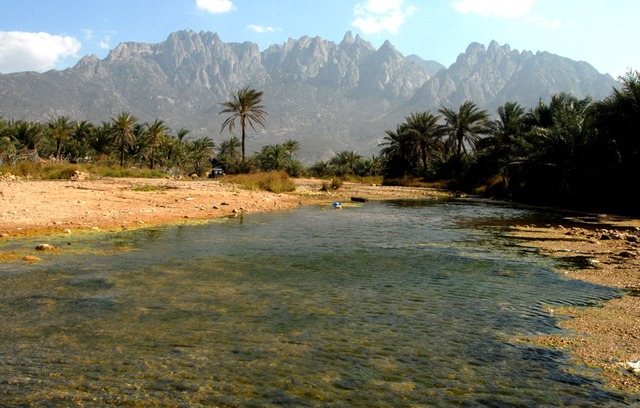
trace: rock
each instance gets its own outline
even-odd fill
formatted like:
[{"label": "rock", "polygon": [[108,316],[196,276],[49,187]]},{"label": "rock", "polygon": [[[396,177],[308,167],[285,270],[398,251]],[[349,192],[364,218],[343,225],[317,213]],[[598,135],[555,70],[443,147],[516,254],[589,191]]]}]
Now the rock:
[{"label": "rock", "polygon": [[0,238],[5,238],[9,237],[9,234],[5,233],[1,233],[0,236]]},{"label": "rock", "polygon": [[79,171],[74,171],[74,173],[70,176],[70,180],[75,181],[77,181],[86,180],[88,177],[87,173]]},{"label": "rock", "polygon": [[627,370],[635,374],[640,374],[640,360],[636,361],[632,361],[624,363],[625,367],[626,365]]},{"label": "rock", "polygon": [[58,247],[48,244],[38,244],[35,249],[38,251],[54,251],[58,249]]},{"label": "rock", "polygon": [[213,204],[212,209],[216,210],[220,208],[218,207],[220,206],[214,205]]},{"label": "rock", "polygon": [[234,209],[233,208],[232,213],[239,213],[239,210],[238,209]]},{"label": "rock", "polygon": [[637,257],[637,254],[633,252],[629,251],[623,251],[619,253],[620,258],[621,257],[628,258],[633,258]]},{"label": "rock", "polygon": [[602,234],[600,237],[600,240],[610,240],[612,239],[610,235],[606,234]]},{"label": "rock", "polygon": [[627,235],[626,238],[627,241],[636,243],[639,242],[640,242],[640,238],[638,236],[634,235]]},{"label": "rock", "polygon": [[32,255],[28,255],[23,258],[23,261],[28,262],[36,262],[41,261],[41,258]]}]

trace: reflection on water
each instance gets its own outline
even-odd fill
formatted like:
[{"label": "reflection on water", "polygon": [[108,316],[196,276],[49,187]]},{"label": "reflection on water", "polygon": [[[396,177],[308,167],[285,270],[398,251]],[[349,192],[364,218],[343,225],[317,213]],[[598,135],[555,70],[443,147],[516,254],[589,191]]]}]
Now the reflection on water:
[{"label": "reflection on water", "polygon": [[[517,336],[557,332],[556,319],[545,312],[548,307],[594,304],[617,294],[610,289],[564,279],[551,271],[549,261],[507,245],[488,221],[530,217],[536,214],[494,205],[413,201],[400,201],[348,207],[340,211],[319,207],[219,221],[208,225],[145,230],[102,236],[77,237],[58,254],[48,254],[37,264],[12,262],[0,263],[0,405],[13,406],[105,405],[276,406],[622,406],[639,400],[607,391],[588,368],[577,366],[563,353],[512,341]],[[29,240],[10,245],[33,245]]]}]

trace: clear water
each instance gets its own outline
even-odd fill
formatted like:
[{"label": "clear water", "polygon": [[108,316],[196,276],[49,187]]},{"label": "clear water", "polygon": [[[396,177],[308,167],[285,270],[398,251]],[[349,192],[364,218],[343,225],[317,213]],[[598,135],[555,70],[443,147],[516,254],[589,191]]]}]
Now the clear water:
[{"label": "clear water", "polygon": [[[514,341],[517,337],[558,332],[557,320],[545,310],[562,305],[592,305],[617,295],[614,290],[563,278],[552,271],[551,261],[514,246],[499,236],[499,225],[541,215],[498,205],[456,202],[396,201],[377,202],[336,210],[328,206],[222,220],[209,224],[57,238],[49,242],[64,247],[57,253],[43,254],[41,263],[8,262],[0,263],[0,406],[194,406],[265,407],[273,406],[406,407],[435,406],[623,406],[640,402],[637,397],[608,391],[590,369],[578,365],[565,354]],[[27,240],[3,244],[3,251],[34,246],[38,242]]]}]

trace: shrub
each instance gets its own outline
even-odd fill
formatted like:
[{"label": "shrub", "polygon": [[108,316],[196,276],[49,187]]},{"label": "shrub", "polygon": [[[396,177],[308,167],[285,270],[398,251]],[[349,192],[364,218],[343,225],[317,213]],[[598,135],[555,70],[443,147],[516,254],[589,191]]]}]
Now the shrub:
[{"label": "shrub", "polygon": [[228,183],[238,184],[239,185],[246,189],[253,190],[260,190],[269,191],[277,194],[294,191],[296,187],[294,182],[290,178],[286,172],[282,171],[271,171],[273,172],[268,172],[234,175],[226,175],[221,181]]}]

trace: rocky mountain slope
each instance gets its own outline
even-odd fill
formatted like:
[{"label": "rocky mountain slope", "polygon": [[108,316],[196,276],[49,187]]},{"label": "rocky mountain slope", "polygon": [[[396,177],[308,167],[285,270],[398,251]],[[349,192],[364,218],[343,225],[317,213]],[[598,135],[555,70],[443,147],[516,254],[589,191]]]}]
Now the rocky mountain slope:
[{"label": "rocky mountain slope", "polygon": [[144,122],[160,118],[173,129],[189,128],[194,136],[208,135],[217,142],[231,136],[227,131],[220,131],[224,117],[219,115],[219,103],[228,100],[237,89],[248,86],[265,91],[264,104],[268,113],[266,129],[248,133],[248,151],[258,151],[262,145],[282,142],[287,139],[298,139],[303,147],[299,158],[307,163],[320,159],[325,159],[342,150],[355,150],[366,156],[375,153],[386,129],[394,129],[409,113],[427,110],[435,111],[442,106],[457,107],[468,99],[491,111],[506,101],[516,101],[525,106],[533,106],[539,99],[548,100],[553,93],[570,92],[579,97],[591,96],[598,100],[608,95],[617,82],[608,75],[601,75],[589,64],[546,53],[511,50],[509,46],[492,42],[488,48],[476,43],[470,45],[449,68],[414,55],[405,57],[387,41],[377,49],[359,36],[348,32],[339,44],[316,37],[307,36],[278,45],[273,45],[261,52],[255,43],[225,43],[213,32],[181,31],[170,34],[166,41],[157,44],[121,43],[102,60],[94,56],[85,56],[72,68],[40,74],[31,72],[0,75],[0,116],[10,119],[47,120],[59,115],[68,115],[75,119],[101,123],[123,111],[130,112]]}]

